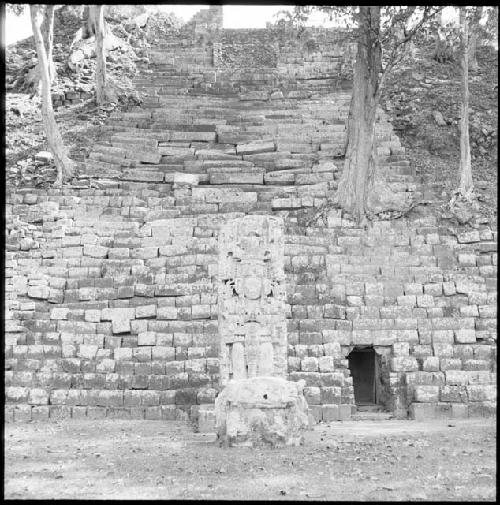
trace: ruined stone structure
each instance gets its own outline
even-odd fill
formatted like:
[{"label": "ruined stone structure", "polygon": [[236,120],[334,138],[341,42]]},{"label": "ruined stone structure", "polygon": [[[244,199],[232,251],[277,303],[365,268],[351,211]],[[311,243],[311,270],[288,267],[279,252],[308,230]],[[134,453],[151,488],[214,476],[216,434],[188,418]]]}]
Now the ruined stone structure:
[{"label": "ruined stone structure", "polygon": [[[310,36],[286,38],[282,32],[214,30],[220,34],[195,39],[192,24],[176,39],[166,33],[135,80],[145,99],[141,107],[111,115],[80,174],[81,184],[62,188],[7,190],[6,213],[5,314],[6,420],[76,417],[125,417],[154,419],[197,418],[201,405],[213,404],[221,388],[218,285],[218,248],[231,246],[219,237],[222,226],[246,215],[273,215],[283,219],[287,360],[286,379],[305,382],[304,394],[315,420],[347,419],[360,404],[377,404],[401,417],[427,418],[493,415],[496,405],[497,229],[478,221],[472,228],[424,214],[389,221],[375,221],[362,229],[333,208],[319,221],[308,220],[337,188],[349,101],[349,52],[347,43],[330,30],[311,30]],[[377,170],[391,190],[402,199],[428,199],[426,189],[416,177],[390,124],[380,111],[377,126]]]}]

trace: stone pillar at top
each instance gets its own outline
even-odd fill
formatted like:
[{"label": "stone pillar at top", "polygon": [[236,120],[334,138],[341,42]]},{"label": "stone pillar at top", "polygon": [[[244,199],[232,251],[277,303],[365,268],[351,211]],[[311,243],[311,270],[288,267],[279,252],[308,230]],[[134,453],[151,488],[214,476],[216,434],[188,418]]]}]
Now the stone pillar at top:
[{"label": "stone pillar at top", "polygon": [[209,30],[219,31],[223,29],[223,5],[209,5]]}]

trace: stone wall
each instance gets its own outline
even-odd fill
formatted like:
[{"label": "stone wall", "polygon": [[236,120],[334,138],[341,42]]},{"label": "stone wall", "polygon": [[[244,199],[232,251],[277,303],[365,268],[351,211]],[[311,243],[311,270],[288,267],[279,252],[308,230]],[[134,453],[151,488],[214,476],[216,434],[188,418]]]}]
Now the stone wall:
[{"label": "stone wall", "polygon": [[[25,191],[7,194],[5,379],[8,420],[65,416],[158,418],[171,419],[195,414],[199,405],[214,402],[219,380],[216,274],[218,226],[244,213],[230,211],[240,203],[218,194],[216,203],[198,203],[197,212],[211,212],[206,215],[182,215],[179,211],[190,192],[173,193],[167,184],[164,191],[123,185],[122,189]],[[317,421],[349,417],[354,403],[352,383],[346,357],[353,346],[372,344],[381,358],[388,408],[400,416],[463,416],[493,413],[496,401],[496,303],[497,233],[486,226],[470,230],[441,225],[432,219],[376,223],[367,230],[359,229],[332,211],[326,228],[297,228],[297,213],[277,212],[287,218],[285,257],[289,380],[306,380],[305,395]]]},{"label": "stone wall", "polygon": [[223,30],[220,37],[214,45],[214,65],[222,79],[226,77],[224,71],[232,72],[239,71],[247,74],[249,79],[254,70],[271,73],[274,69],[282,80],[309,79],[335,79],[329,84],[335,87],[345,87],[350,88],[352,79],[352,69],[355,53],[355,46],[349,33],[330,29],[310,28],[301,33],[294,31],[285,31],[276,29],[267,29]]},{"label": "stone wall", "polygon": [[[354,409],[353,385],[347,358],[355,346],[372,346],[377,354],[380,401],[398,416],[422,417],[492,415],[496,405],[497,230],[479,222],[468,228],[428,217],[375,222],[363,230],[333,210],[321,224],[306,223],[311,211],[320,209],[337,186],[338,168],[333,161],[344,143],[349,94],[337,92],[352,59],[343,38],[323,29],[280,45],[282,35],[276,32],[276,67],[254,69],[213,67],[210,45],[185,38],[163,42],[152,52],[150,68],[136,79],[137,90],[145,92],[142,109],[112,114],[86,163],[82,182],[102,189],[7,189],[6,212],[5,316],[6,420],[76,417],[125,417],[155,419],[194,419],[201,405],[213,403],[219,388],[218,288],[218,230],[225,223],[249,213],[273,214],[284,218],[288,379],[306,381],[305,395],[316,420],[346,419]],[[399,140],[381,114],[377,124],[377,163],[395,194],[423,196],[420,181],[415,180]],[[233,48],[226,47],[226,62],[231,54],[244,58],[241,47],[254,31],[232,34]],[[255,52],[249,59],[257,64],[258,37]],[[271,39],[261,40],[270,48]]]}]

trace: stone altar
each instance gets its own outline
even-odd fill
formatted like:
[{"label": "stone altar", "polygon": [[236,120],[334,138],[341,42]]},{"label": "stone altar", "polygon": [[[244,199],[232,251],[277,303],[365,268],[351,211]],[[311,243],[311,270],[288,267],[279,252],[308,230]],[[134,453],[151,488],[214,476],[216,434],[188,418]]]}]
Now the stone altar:
[{"label": "stone altar", "polygon": [[220,384],[226,387],[217,398],[215,404],[216,427],[220,441],[227,445],[250,446],[268,444],[273,446],[298,445],[302,440],[302,431],[308,424],[308,407],[302,391],[304,384],[287,381],[287,348],[285,306],[285,292],[283,224],[281,218],[258,215],[251,215],[231,221],[221,231],[219,237],[219,280],[218,284],[220,359]]}]

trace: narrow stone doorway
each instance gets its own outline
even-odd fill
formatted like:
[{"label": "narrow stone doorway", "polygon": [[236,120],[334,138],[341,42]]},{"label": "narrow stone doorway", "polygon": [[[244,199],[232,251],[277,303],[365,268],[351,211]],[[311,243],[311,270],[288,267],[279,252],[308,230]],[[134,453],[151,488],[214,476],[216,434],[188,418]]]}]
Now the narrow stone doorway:
[{"label": "narrow stone doorway", "polygon": [[364,406],[375,405],[378,403],[377,394],[377,383],[376,378],[378,370],[378,366],[375,352],[372,346],[366,347],[355,347],[348,356],[349,367],[353,382],[355,404],[358,406]]}]

